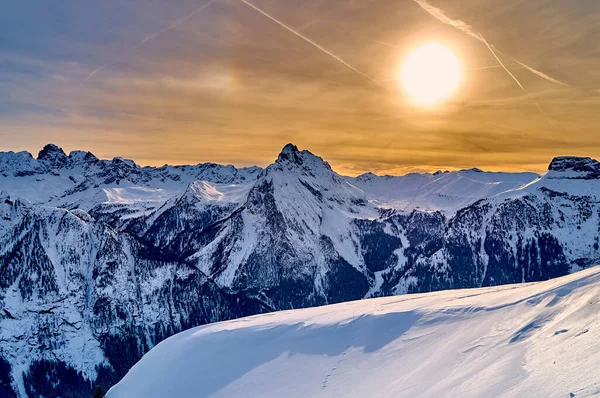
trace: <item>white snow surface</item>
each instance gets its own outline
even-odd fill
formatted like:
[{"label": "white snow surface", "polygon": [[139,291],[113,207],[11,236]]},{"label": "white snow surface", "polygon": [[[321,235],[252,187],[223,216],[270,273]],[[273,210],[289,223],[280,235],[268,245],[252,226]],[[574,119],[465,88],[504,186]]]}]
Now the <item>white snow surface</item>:
[{"label": "white snow surface", "polygon": [[[257,167],[237,168],[231,165],[220,165],[209,163],[195,165],[152,167],[139,167],[134,161],[118,157],[111,160],[99,160],[90,153],[75,150],[68,156],[57,146],[53,150],[53,156],[64,160],[58,164],[51,164],[46,160],[34,159],[29,152],[0,152],[0,191],[8,192],[13,199],[20,198],[25,199],[37,205],[48,205],[56,207],[72,209],[77,208],[87,211],[101,204],[132,206],[146,210],[158,208],[164,203],[181,195],[190,185],[202,180],[209,184],[216,184],[222,187],[233,186],[255,180],[261,169]],[[85,161],[86,154],[92,158]]]},{"label": "white snow surface", "polygon": [[471,169],[451,172],[423,173],[413,173],[402,176],[380,176],[370,173],[364,174],[355,178],[346,177],[347,181],[364,191],[368,199],[373,203],[381,207],[407,211],[411,211],[417,209],[425,211],[441,211],[448,214],[453,214],[458,210],[467,206],[479,200],[519,188],[537,179],[540,175],[533,173],[516,173],[486,172],[476,169]]},{"label": "white snow surface", "polygon": [[600,320],[600,268],[596,267],[547,282],[372,299],[314,308],[261,315],[194,328],[165,340],[144,356],[108,394],[107,398],[152,397],[341,397],[586,397],[600,395]]},{"label": "white snow surface", "polygon": [[[242,168],[238,169],[230,165],[201,164],[193,166],[140,167],[131,160],[119,158],[111,160],[97,160],[92,154],[82,151],[73,151],[68,156],[56,147],[52,156],[65,159],[61,166],[51,165],[45,160],[36,159],[28,152],[0,152],[0,191],[9,192],[12,199],[20,197],[36,204],[42,204],[71,209],[80,208],[87,211],[100,204],[119,204],[138,207],[143,210],[156,209],[163,203],[182,194],[188,186],[198,180],[220,184],[236,184],[254,181],[261,169],[257,167]],[[516,189],[534,181],[539,176],[534,173],[492,173],[474,169],[453,172],[423,173],[414,173],[401,176],[379,176],[369,173],[356,177],[342,177],[356,189],[348,188],[342,195],[361,196],[363,191],[369,201],[380,207],[409,211],[416,209],[428,211],[442,211],[450,214],[481,199]],[[308,169],[314,166],[320,167],[321,159],[316,157],[305,165]],[[324,175],[317,175],[312,178],[323,180]],[[91,156],[94,160],[86,160],[86,155]]]}]

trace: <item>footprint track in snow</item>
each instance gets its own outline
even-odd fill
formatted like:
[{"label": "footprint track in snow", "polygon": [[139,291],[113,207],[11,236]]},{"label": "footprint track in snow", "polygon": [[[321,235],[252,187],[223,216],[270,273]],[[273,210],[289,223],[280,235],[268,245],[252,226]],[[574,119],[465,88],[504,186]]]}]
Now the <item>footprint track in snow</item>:
[{"label": "footprint track in snow", "polygon": [[336,364],[326,376],[322,384],[322,388],[324,391],[327,387],[329,380],[340,366],[342,364],[343,360],[351,346],[350,344],[346,349],[341,355]]}]

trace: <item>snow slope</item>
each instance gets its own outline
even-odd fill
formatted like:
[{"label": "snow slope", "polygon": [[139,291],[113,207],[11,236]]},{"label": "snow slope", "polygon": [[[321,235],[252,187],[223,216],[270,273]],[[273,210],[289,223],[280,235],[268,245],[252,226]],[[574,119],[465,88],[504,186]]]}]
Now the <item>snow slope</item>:
[{"label": "snow slope", "polygon": [[532,173],[485,172],[478,169],[470,169],[451,172],[421,173],[413,173],[401,176],[378,176],[372,173],[367,173],[357,177],[346,177],[347,181],[364,191],[368,199],[373,203],[384,208],[391,208],[404,211],[411,211],[415,209],[426,211],[441,211],[447,214],[453,214],[458,210],[474,203],[479,200],[500,194],[504,192],[517,189],[537,179],[539,175]]},{"label": "snow slope", "polygon": [[458,290],[365,300],[315,308],[267,314],[195,328],[169,338],[147,353],[108,394],[107,398],[142,397],[194,397],[205,396],[228,397],[236,396],[259,397],[353,396],[468,397],[496,396],[509,397],[586,397],[600,394],[600,319],[600,268],[594,268],[545,282],[467,290]]}]

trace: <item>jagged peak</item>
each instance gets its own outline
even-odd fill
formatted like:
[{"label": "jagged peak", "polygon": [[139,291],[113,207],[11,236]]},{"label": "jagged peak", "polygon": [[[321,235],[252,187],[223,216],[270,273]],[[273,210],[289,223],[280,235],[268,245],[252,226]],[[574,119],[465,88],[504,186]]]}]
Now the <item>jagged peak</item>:
[{"label": "jagged peak", "polygon": [[114,157],[112,161],[114,165],[115,164],[121,164],[131,168],[138,168],[138,166],[133,160],[124,158],[119,156],[120,157]]},{"label": "jagged peak", "polygon": [[53,163],[62,163],[67,162],[68,158],[63,149],[54,144],[46,144],[43,148],[38,154],[37,160],[49,161]]},{"label": "jagged peak", "polygon": [[376,174],[372,172],[366,172],[356,177],[357,180],[362,181],[369,181],[373,179],[379,178],[380,177]]},{"label": "jagged peak", "polygon": [[283,147],[281,152],[280,155],[283,154],[288,154],[296,152],[299,152],[299,150],[297,146],[291,143],[288,143]]},{"label": "jagged peak", "polygon": [[290,143],[284,146],[278,157],[278,158],[274,165],[279,166],[288,166],[285,168],[293,167],[291,168],[300,167],[304,169],[312,169],[316,171],[323,168],[331,172],[332,170],[328,162],[327,162],[320,157],[315,155],[307,150],[300,151],[297,146]]},{"label": "jagged peak", "polygon": [[301,153],[296,145],[290,143],[285,145],[281,151],[279,155],[277,160],[278,162],[287,161],[294,163],[301,163],[302,160],[300,156]]},{"label": "jagged peak", "polygon": [[94,154],[88,151],[74,150],[75,151],[71,151],[69,155],[69,159],[75,162],[80,163],[86,162],[93,163],[99,160]]}]

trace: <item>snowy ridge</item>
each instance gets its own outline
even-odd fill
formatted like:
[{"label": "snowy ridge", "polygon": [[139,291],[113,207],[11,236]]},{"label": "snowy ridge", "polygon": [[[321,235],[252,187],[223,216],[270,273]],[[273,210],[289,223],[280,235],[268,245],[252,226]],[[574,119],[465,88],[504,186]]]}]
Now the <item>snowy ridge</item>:
[{"label": "snowy ridge", "polygon": [[412,397],[523,397],[527,396],[580,397],[597,396],[600,392],[600,351],[597,315],[600,310],[600,268],[592,269],[546,282],[471,290],[461,290],[368,300],[257,316],[195,328],[169,338],[153,349],[107,394],[108,398],[175,396],[179,398],[244,396],[277,397],[331,397],[335,396]]},{"label": "snowy ridge", "polygon": [[67,156],[62,149],[52,144],[48,144],[40,152],[36,160],[27,152],[8,152],[0,153],[0,189],[10,193],[13,198],[21,197],[35,203],[67,208],[81,208],[88,211],[103,203],[140,204],[164,203],[167,199],[177,196],[190,184],[198,180],[221,184],[237,184],[255,179],[261,169],[256,167],[238,169],[233,166],[223,166],[210,163],[188,166],[139,167],[134,161],[117,157],[112,160],[100,160],[90,152],[74,151]]},{"label": "snowy ridge", "polygon": [[533,181],[539,177],[536,173],[497,173],[485,172],[475,169],[452,172],[439,172],[432,174],[427,173],[423,174],[414,173],[403,176],[380,176],[370,173],[364,174],[355,178],[347,177],[349,182],[363,190],[370,201],[383,208],[391,208],[406,211],[411,211],[416,209],[424,211],[441,211],[448,214],[453,214],[458,210],[483,199],[508,191],[516,189]]}]

